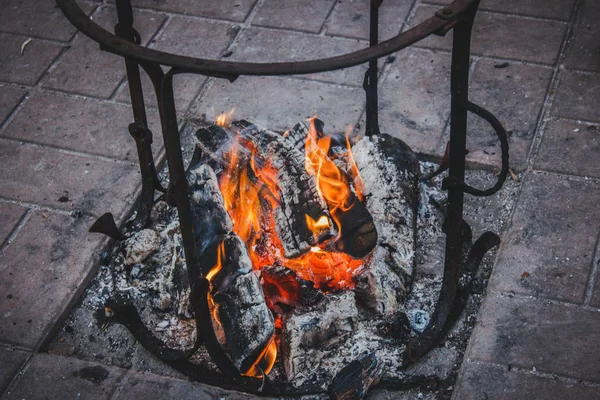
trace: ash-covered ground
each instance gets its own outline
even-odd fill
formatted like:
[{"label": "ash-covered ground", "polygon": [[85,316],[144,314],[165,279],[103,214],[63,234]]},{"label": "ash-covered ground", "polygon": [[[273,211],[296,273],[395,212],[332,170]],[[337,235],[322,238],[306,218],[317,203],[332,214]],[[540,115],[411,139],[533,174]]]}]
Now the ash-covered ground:
[{"label": "ash-covered ground", "polygon": [[[185,263],[175,210],[170,208],[162,201],[157,201],[152,216],[152,224],[148,229],[115,247],[112,252],[103,254],[100,268],[79,306],[75,309],[56,338],[47,348],[48,352],[73,356],[90,360],[99,360],[107,364],[173,376],[182,376],[160,362],[143,349],[123,326],[116,324],[98,326],[93,313],[102,312],[105,302],[116,297],[128,299],[136,305],[145,324],[159,337],[173,348],[190,348],[195,340],[195,326],[187,302],[187,288],[180,278],[185,272]],[[433,391],[415,391],[404,393],[409,398],[450,398],[452,386],[460,365],[495,258],[495,250],[484,259],[474,283],[474,292],[462,316],[445,341],[420,362],[400,372],[397,368],[406,344],[385,340],[373,340],[384,321],[383,315],[379,322],[359,316],[366,311],[357,310],[358,326],[353,327],[352,341],[355,349],[375,351],[386,364],[386,374],[392,376],[438,376],[442,382],[439,388],[425,388]],[[445,193],[440,190],[441,179],[437,178],[432,182],[419,184],[418,230],[416,253],[416,269],[410,292],[402,306],[409,318],[412,334],[418,334],[426,325],[437,300],[443,269],[445,235],[441,231]],[[500,193],[488,198],[477,198],[467,195],[465,201],[465,220],[471,225],[475,239],[487,229],[502,235],[518,189],[518,183],[509,179]],[[496,174],[490,171],[467,171],[467,181],[477,187],[488,187],[494,185]],[[285,371],[279,357],[270,379],[285,379]],[[211,365],[206,354],[201,351],[192,360]],[[425,174],[435,169],[436,164],[420,163],[421,172]],[[375,390],[371,398],[388,398],[389,393]],[[340,351],[344,363],[352,361],[344,351]],[[334,372],[339,365],[329,362]],[[312,357],[324,355],[316,352]]]}]

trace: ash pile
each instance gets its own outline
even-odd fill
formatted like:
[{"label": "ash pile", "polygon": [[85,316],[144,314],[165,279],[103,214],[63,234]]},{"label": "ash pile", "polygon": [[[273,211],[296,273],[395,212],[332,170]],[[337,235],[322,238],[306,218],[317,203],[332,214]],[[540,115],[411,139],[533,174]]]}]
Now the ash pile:
[{"label": "ash pile", "polygon": [[[400,140],[385,134],[353,140],[346,135],[326,135],[323,123],[313,118],[309,123],[301,122],[285,133],[272,132],[243,120],[222,126],[202,126],[198,121],[189,121],[182,132],[198,139],[188,172],[194,231],[203,276],[210,282],[209,299],[213,328],[223,349],[241,374],[288,381],[297,386],[317,382],[325,391],[337,375],[356,360],[369,360],[376,365],[370,372],[371,383],[383,377],[404,377],[408,342],[425,329],[438,296],[442,275],[417,275],[419,255],[437,250],[443,235],[440,229],[443,217],[439,207],[446,195],[438,189],[439,182],[420,182],[419,176],[433,165],[420,164],[409,147]],[[109,275],[102,285],[98,302],[121,297],[136,305],[145,324],[170,347],[185,350],[194,348],[197,333],[189,298],[190,291],[177,212],[164,198],[158,198],[152,211],[150,225],[141,231],[128,233],[113,253]],[[192,360],[211,365],[208,355],[200,352]]]}]

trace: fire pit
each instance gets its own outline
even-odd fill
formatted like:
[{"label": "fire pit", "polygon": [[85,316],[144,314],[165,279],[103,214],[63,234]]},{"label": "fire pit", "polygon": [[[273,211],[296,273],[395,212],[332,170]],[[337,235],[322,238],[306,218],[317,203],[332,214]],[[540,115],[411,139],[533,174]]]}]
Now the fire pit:
[{"label": "fire pit", "polygon": [[[160,279],[144,282],[144,293],[154,295],[153,305],[181,316],[189,334],[178,344],[149,330],[135,305],[124,297],[112,298],[98,318],[124,324],[147,350],[190,378],[221,387],[269,395],[301,395],[327,391],[332,398],[360,398],[375,384],[396,389],[410,384],[401,370],[424,356],[439,343],[458,318],[468,299],[471,282],[485,253],[500,242],[494,233],[486,232],[469,247],[472,232],[463,219],[463,195],[489,196],[501,189],[508,172],[508,145],[504,129],[492,114],[467,100],[471,29],[479,0],[458,0],[438,11],[432,18],[389,40],[378,44],[378,11],[381,1],[371,0],[370,47],[350,54],[312,61],[262,64],[215,61],[173,55],[139,46],[140,36],[132,27],[133,18],[130,0],[117,1],[118,22],[113,35],[93,23],[72,0],[56,0],[69,21],[106,50],[125,58],[134,118],[129,130],[137,145],[142,181],[140,201],[134,217],[120,231],[109,213],[99,218],[89,231],[103,233],[120,242],[111,259],[116,281],[140,284],[144,267],[160,271]],[[364,82],[367,104],[365,137],[327,132],[326,124],[316,118],[300,122],[285,132],[274,132],[245,120],[233,121],[231,115],[222,115],[214,126],[189,120],[179,133],[173,95],[173,75],[184,73],[199,74],[235,81],[239,75],[280,75],[303,74],[339,69],[369,62]],[[432,34],[445,34],[451,30],[454,36],[452,53],[450,142],[439,169],[423,178],[416,155],[401,140],[379,132],[377,98],[377,59],[396,52]],[[449,169],[442,186],[448,193],[442,230],[446,235],[444,272],[439,297],[430,312],[404,306],[411,296],[421,213],[426,212],[420,183]],[[482,191],[465,184],[466,122],[468,110],[488,121],[497,132],[502,152],[502,167],[495,186]],[[168,165],[168,184],[165,188],[154,164],[140,78],[141,66],[151,79],[157,96]],[[179,134],[193,135],[198,142],[188,168],[184,167]],[[271,379],[269,373],[279,361],[279,378]]]}]

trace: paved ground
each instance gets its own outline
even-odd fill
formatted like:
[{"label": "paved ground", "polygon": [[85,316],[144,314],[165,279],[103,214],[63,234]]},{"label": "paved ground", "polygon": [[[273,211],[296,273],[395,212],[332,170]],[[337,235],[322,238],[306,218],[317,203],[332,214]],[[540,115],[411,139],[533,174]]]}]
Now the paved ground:
[{"label": "paved ground", "polygon": [[[600,399],[600,252],[598,248],[600,214],[600,3],[592,0],[484,0],[475,25],[470,98],[493,111],[511,132],[511,162],[523,183],[455,389],[455,399]],[[123,63],[75,32],[50,0],[0,0],[0,327],[0,392],[7,398],[133,398],[144,397],[244,398],[178,380],[112,368],[100,370],[92,363],[37,352],[87,284],[105,241],[86,232],[93,219],[108,210],[123,220],[136,196],[138,177],[134,146],[125,129],[131,120]],[[256,61],[309,58],[350,51],[365,46],[367,28],[366,1],[337,0],[227,0],[206,2],[136,0],[136,24],[146,44],[188,55]],[[362,121],[364,102],[361,86],[364,66],[343,71],[288,78],[241,78],[236,82],[179,76],[175,87],[179,111],[211,117],[236,105],[238,114],[275,129],[288,127],[302,117],[316,113],[334,130]],[[381,129],[399,136],[425,155],[439,155],[447,139],[449,39],[435,37],[398,54],[395,61],[381,64]],[[382,36],[386,38],[432,14],[443,0],[384,0]],[[485,125],[473,119],[469,144],[471,165],[495,166],[499,157],[493,137]],[[80,1],[82,8],[108,29],[115,23],[115,11],[110,1]],[[150,115],[153,131],[158,132],[156,109]]]}]

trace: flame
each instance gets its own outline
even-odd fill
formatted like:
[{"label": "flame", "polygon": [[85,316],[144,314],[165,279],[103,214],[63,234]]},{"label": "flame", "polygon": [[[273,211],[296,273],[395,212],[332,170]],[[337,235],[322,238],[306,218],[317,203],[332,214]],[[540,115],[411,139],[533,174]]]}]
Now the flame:
[{"label": "flame", "polygon": [[352,178],[356,195],[362,203],[364,200],[364,183],[360,174],[358,168],[354,159],[351,147],[350,140],[350,135],[354,127],[349,126],[346,131],[345,139],[348,157],[348,160],[350,164],[350,170],[349,172]]},{"label": "flame", "polygon": [[225,127],[230,126],[232,121],[233,121],[233,116],[235,109],[235,107],[230,110],[230,111],[219,114],[216,119],[216,124],[221,127]]},{"label": "flame", "polygon": [[[348,289],[354,286],[352,274],[363,265],[364,261],[355,259],[344,253],[329,250],[332,246],[322,243],[301,256],[293,259],[285,258],[282,244],[276,233],[276,225],[273,210],[280,205],[277,171],[269,159],[261,158],[252,142],[238,135],[226,156],[228,167],[220,174],[219,183],[225,206],[233,222],[233,230],[246,244],[254,269],[259,270],[268,266],[283,266],[293,271],[294,276],[262,275],[263,289],[268,306],[275,314],[277,329],[281,331],[284,308],[296,306],[300,292],[300,284],[297,278],[312,281],[317,289],[324,291],[334,291]],[[362,200],[362,181],[350,151],[349,131],[345,137],[350,156],[350,171],[346,172],[355,186],[350,185],[346,176],[327,155],[331,144],[331,137],[318,137],[313,118],[311,122],[305,145],[305,169],[316,177],[319,194],[324,198],[340,233],[342,228],[335,216],[349,209],[355,200],[353,193]],[[278,336],[275,336],[261,354],[256,363],[243,375],[259,377],[270,372],[276,357]],[[330,229],[331,222],[324,214],[315,220],[306,214],[306,225],[317,236],[323,229]],[[222,267],[221,259],[224,249],[220,248],[217,263],[207,276],[210,281]],[[216,123],[229,125],[232,112],[219,117]]]},{"label": "flame", "polygon": [[251,377],[262,378],[263,374],[268,375],[272,368],[275,362],[277,353],[277,345],[275,340],[275,336],[273,336],[269,343],[265,348],[258,358],[256,362],[244,373],[242,375]]},{"label": "flame", "polygon": [[224,242],[221,242],[217,249],[217,258],[215,266],[212,268],[206,276],[206,279],[210,282],[215,275],[221,270],[223,265],[222,262],[225,250],[225,246]]}]

